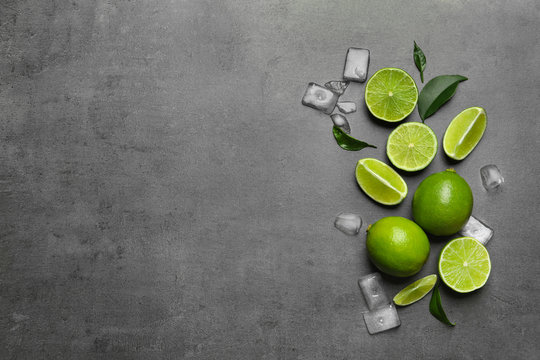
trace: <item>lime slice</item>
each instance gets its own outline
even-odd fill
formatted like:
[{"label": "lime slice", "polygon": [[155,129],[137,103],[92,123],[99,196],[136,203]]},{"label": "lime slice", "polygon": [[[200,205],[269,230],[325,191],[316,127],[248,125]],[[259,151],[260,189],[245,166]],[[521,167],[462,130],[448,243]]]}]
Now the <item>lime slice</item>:
[{"label": "lime slice", "polygon": [[448,157],[457,160],[463,160],[476,147],[483,135],[487,124],[487,116],[485,110],[480,107],[472,107],[464,110],[453,119],[446,130],[443,140],[443,148]]},{"label": "lime slice", "polygon": [[373,115],[382,120],[390,122],[397,122],[402,120],[410,114],[415,108],[418,98],[418,91],[415,83],[411,76],[402,69],[394,68],[383,68],[376,72],[368,81],[365,90],[365,101],[368,108]]},{"label": "lime slice", "polygon": [[408,191],[406,183],[400,175],[388,165],[376,159],[370,158],[365,158],[358,161],[356,168],[356,179],[361,189],[371,198],[375,201],[385,205],[394,205],[400,203],[406,196]]},{"label": "lime slice", "polygon": [[426,125],[418,122],[410,122],[402,124],[392,131],[388,138],[387,145],[387,155],[393,165],[402,170],[409,171],[417,171],[423,169],[429,165],[436,155],[438,145],[436,136],[432,130]]},{"label": "lime slice", "polygon": [[462,237],[450,241],[442,250],[439,259],[438,267],[440,276],[444,283],[452,289],[461,293],[467,293],[480,288],[487,282],[491,269],[491,264],[489,255],[486,249],[480,242],[473,238],[469,237]]},{"label": "lime slice", "polygon": [[399,306],[404,306],[409,305],[421,299],[430,292],[433,288],[435,284],[437,279],[437,275],[432,274],[418,280],[409,285],[399,292],[393,299],[394,303]]}]

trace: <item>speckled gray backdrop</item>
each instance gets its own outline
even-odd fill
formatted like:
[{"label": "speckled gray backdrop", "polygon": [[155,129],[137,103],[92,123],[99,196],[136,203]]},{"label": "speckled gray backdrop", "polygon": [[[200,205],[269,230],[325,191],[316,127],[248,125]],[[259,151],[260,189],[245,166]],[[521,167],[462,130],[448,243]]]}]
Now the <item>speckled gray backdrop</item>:
[{"label": "speckled gray backdrop", "polygon": [[[538,157],[539,146],[540,8],[538,1],[300,1],[0,0],[0,354],[2,359],[453,359],[533,359],[540,352],[538,301],[540,295]],[[357,277],[374,270],[366,258],[364,233],[351,238],[333,229],[333,217],[342,210],[361,213],[365,225],[387,215],[410,216],[411,195],[396,209],[383,208],[369,200],[354,183],[353,168],[360,157],[385,159],[385,140],[391,129],[369,118],[362,101],[364,84],[352,84],[342,99],[357,101],[360,111],[349,116],[353,135],[379,146],[356,153],[343,151],[334,143],[329,117],[299,104],[308,81],[321,83],[340,77],[347,47],[356,46],[371,48],[370,74],[381,67],[398,65],[420,80],[412,60],[413,39],[424,49],[428,61],[425,77],[458,73],[469,77],[450,102],[428,121],[440,140],[451,118],[468,106],[485,106],[490,120],[480,146],[465,161],[450,165],[441,152],[425,172],[405,177],[411,194],[425,175],[453,166],[471,185],[475,198],[474,214],[494,227],[496,234],[489,246],[494,271],[484,289],[463,297],[442,288],[443,303],[456,328],[449,328],[430,317],[427,299],[399,311],[402,327],[376,336],[368,335],[360,313],[367,310],[356,284]],[[481,186],[478,168],[491,162],[499,166],[506,180],[503,191],[488,195]],[[444,241],[432,241],[432,255],[421,273],[408,280],[385,279],[385,289],[393,295],[408,282],[435,271],[435,259]],[[416,110],[408,120],[419,121]]]}]

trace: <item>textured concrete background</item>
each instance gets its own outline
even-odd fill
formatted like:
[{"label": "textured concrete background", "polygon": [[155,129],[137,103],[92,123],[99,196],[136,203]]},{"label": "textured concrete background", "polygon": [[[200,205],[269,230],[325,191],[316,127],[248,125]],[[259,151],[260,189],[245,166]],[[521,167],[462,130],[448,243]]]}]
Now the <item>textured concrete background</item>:
[{"label": "textured concrete background", "polygon": [[[418,359],[532,359],[540,352],[538,300],[540,296],[538,157],[539,146],[540,8],[538,1],[337,1],[300,1],[0,0],[0,359]],[[386,159],[384,145],[391,128],[369,118],[362,99],[364,84],[352,84],[342,99],[357,101],[360,111],[349,116],[353,135],[380,146],[356,153],[343,151],[334,143],[329,117],[299,104],[307,83],[340,79],[347,47],[358,46],[372,49],[370,74],[384,66],[402,67],[420,81],[411,57],[415,39],[427,55],[426,79],[445,73],[469,76],[449,103],[427,122],[441,139],[450,120],[465,107],[485,106],[489,117],[488,128],[478,148],[463,162],[451,165],[441,152],[424,172],[405,177],[411,195],[424,176],[452,166],[471,184],[475,198],[474,214],[494,227],[496,235],[488,247],[494,268],[484,289],[461,297],[442,287],[443,303],[455,329],[439,323],[428,312],[429,298],[399,311],[402,327],[373,337],[367,334],[361,314],[366,308],[355,280],[374,269],[366,258],[364,231],[357,237],[348,237],[333,228],[333,217],[341,211],[359,212],[366,225],[388,215],[410,216],[411,196],[393,210],[372,203],[356,186],[352,172],[359,157]],[[479,167],[489,163],[497,163],[506,179],[503,191],[488,195],[481,186]],[[391,296],[410,281],[436,271],[435,260],[444,241],[433,239],[430,259],[420,274],[408,280],[385,279],[385,288]],[[416,110],[408,121],[419,121]]]}]

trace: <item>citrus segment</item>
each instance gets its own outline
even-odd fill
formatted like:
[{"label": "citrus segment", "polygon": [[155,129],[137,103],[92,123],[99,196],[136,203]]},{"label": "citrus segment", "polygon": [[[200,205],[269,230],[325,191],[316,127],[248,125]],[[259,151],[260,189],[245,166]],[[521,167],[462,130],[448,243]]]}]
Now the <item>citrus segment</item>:
[{"label": "citrus segment", "polygon": [[462,237],[450,241],[442,250],[439,259],[438,267],[441,278],[445,284],[454,290],[461,293],[467,293],[480,288],[487,282],[491,269],[491,262],[487,250],[480,242],[473,238],[469,237]]},{"label": "citrus segment", "polygon": [[385,205],[394,205],[402,202],[406,196],[408,191],[406,183],[400,175],[388,165],[376,159],[370,158],[366,158],[358,161],[355,172],[357,181],[361,189],[371,198],[375,201]]},{"label": "citrus segment", "polygon": [[402,69],[394,68],[384,68],[379,70],[368,80],[365,90],[365,99],[366,105],[372,114],[379,119],[390,122],[397,122],[402,120],[410,114],[415,108],[418,98],[418,91],[415,83],[411,76]]},{"label": "citrus segment", "polygon": [[409,285],[402,290],[395,296],[393,300],[396,305],[403,306],[409,305],[421,299],[430,292],[433,288],[435,284],[437,279],[437,275],[432,274],[418,280]]},{"label": "citrus segment", "polygon": [[446,130],[443,140],[443,148],[446,154],[451,158],[457,160],[461,160],[468,156],[480,141],[486,128],[487,122],[487,116],[485,110],[480,107],[472,107],[464,110],[453,119]]},{"label": "citrus segment", "polygon": [[387,155],[392,164],[398,168],[407,171],[417,171],[423,169],[429,165],[434,158],[437,152],[437,138],[433,131],[425,124],[414,122],[410,122],[402,124],[392,131],[388,138],[387,145]]}]

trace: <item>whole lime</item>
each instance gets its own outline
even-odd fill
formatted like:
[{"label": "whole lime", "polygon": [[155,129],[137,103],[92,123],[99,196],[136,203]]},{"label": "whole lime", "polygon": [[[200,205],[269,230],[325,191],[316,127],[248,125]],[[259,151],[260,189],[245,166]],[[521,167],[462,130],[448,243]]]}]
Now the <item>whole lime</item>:
[{"label": "whole lime", "polygon": [[384,217],[368,227],[366,243],[369,257],[376,267],[383,272],[387,274],[399,277],[404,277],[411,276],[419,272],[426,261],[430,251],[430,246],[428,238],[424,231],[416,224],[411,220],[401,217]]},{"label": "whole lime", "polygon": [[434,235],[441,236],[454,234],[464,226],[471,214],[473,206],[473,197],[471,189],[466,181],[452,169],[433,174],[429,176],[420,183],[414,195],[412,203],[413,216],[416,223],[421,226],[424,230]]}]

